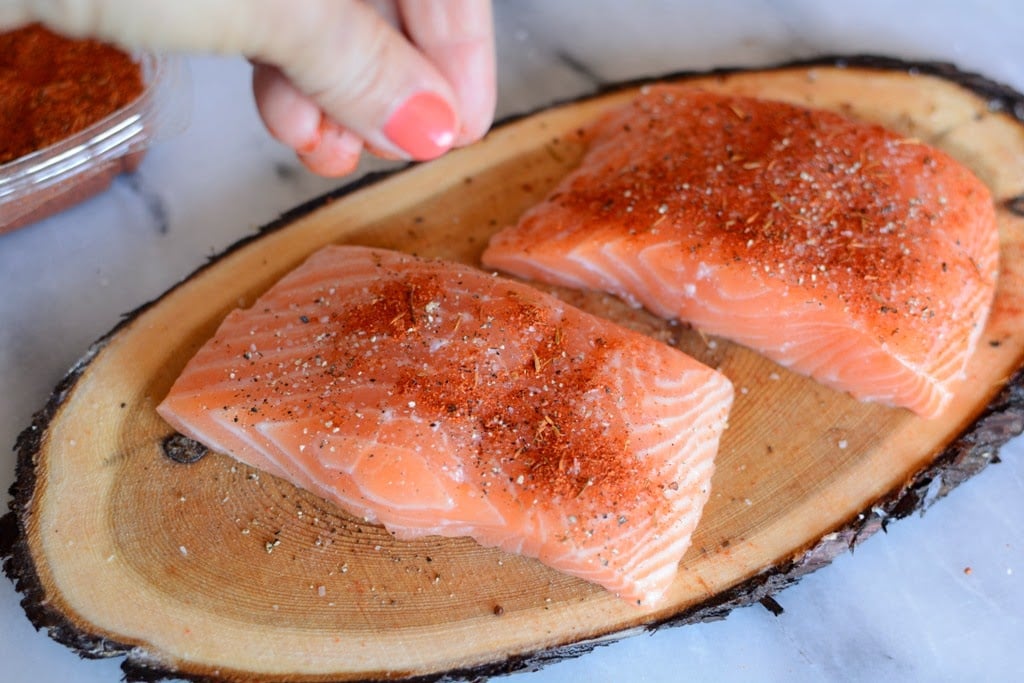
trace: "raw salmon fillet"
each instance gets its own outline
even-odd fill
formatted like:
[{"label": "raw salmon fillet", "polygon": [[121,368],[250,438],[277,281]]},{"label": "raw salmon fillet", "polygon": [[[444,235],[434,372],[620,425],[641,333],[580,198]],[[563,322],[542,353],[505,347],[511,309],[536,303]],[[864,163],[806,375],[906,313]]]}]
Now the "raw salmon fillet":
[{"label": "raw salmon fillet", "polygon": [[369,248],[331,246],[316,253],[246,309],[233,311],[185,368],[157,410],[178,432],[331,500],[355,515],[381,523],[401,539],[428,535],[471,536],[480,543],[535,557],[555,568],[603,586],[631,601],[655,603],[672,581],[708,496],[714,458],[732,401],[732,386],[725,377],[673,348],[572,307],[530,287],[465,266]]},{"label": "raw salmon fillet", "polygon": [[949,402],[981,334],[994,294],[998,264],[998,234],[990,192],[971,172],[943,152],[873,125],[853,121],[834,113],[777,102],[711,93],[676,85],[644,88],[635,100],[594,124],[592,142],[580,166],[560,183],[547,198],[493,238],[483,256],[484,265],[528,278],[616,294],[665,318],[686,320],[701,330],[739,342],[800,373],[859,398],[908,408],[925,417],[938,416]]}]

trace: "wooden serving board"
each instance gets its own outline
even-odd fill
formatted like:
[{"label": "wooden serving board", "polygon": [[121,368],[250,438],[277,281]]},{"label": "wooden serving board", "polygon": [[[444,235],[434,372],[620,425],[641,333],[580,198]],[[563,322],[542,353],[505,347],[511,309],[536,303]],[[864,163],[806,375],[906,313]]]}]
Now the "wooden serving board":
[{"label": "wooden serving board", "polygon": [[573,302],[678,346],[729,375],[738,392],[718,459],[711,499],[665,607],[646,611],[534,562],[456,538],[400,542],[307,493],[213,453],[187,465],[168,458],[161,444],[172,430],[153,412],[181,368],[232,308],[246,305],[317,248],[331,242],[368,244],[476,264],[489,236],[541,198],[582,156],[579,128],[633,95],[638,82],[500,125],[481,143],[426,164],[356,184],[298,209],[212,261],[167,294],[134,313],[89,351],[20,438],[15,500],[3,524],[5,569],[25,595],[24,606],[33,622],[85,656],[125,652],[128,677],[304,681],[481,675],[509,671],[643,627],[696,621],[763,598],[860,541],[890,518],[904,516],[984,466],[1008,438],[1021,431],[1024,399],[1019,373],[1024,354],[1024,99],[1007,89],[947,67],[865,59],[788,66],[770,70],[681,76],[702,87],[837,109],[944,148],[975,171],[997,198],[1002,249],[1001,276],[994,310],[957,401],[943,418],[926,422],[902,410],[863,404],[784,370],[755,353],[629,308],[606,296],[559,291]]}]

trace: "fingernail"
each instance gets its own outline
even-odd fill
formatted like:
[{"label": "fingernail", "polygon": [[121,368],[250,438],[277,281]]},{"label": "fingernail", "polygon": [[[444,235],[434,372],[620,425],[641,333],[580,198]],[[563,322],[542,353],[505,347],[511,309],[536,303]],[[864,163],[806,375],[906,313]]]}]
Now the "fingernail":
[{"label": "fingernail", "polygon": [[404,102],[392,115],[383,128],[383,132],[390,141],[417,160],[426,160],[435,158],[450,149],[455,140],[457,123],[455,113],[444,99],[433,93],[422,92],[414,95]]}]

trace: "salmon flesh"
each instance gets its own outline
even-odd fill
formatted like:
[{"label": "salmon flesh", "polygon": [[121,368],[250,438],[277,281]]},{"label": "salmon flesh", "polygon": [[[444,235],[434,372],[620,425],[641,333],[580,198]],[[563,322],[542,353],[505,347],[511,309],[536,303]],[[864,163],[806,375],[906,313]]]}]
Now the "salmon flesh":
[{"label": "salmon flesh", "polygon": [[746,345],[782,365],[863,400],[904,407],[928,418],[939,416],[951,400],[980,337],[993,300],[997,277],[999,240],[991,193],[977,177],[946,153],[873,124],[786,103],[713,93],[676,84],[645,88],[632,102],[602,118],[591,130],[590,146],[579,167],[516,223],[494,236],[483,256],[483,265],[544,282],[612,293],[665,318],[683,320],[706,332]]},{"label": "salmon flesh", "polygon": [[427,535],[470,536],[482,544],[533,557],[552,567],[598,584],[630,601],[655,605],[671,584],[708,497],[714,459],[734,395],[727,378],[671,347],[577,309],[531,287],[466,266],[365,247],[333,246],[322,249],[268,290],[250,308],[233,311],[187,365],[157,410],[175,429],[213,449],[292,482],[407,540]]}]

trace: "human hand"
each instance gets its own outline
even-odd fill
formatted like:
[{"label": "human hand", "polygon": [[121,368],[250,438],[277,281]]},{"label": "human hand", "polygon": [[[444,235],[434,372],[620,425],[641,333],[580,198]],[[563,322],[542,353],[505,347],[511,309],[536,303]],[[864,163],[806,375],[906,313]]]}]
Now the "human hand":
[{"label": "human hand", "polygon": [[279,0],[14,0],[0,5],[0,26],[14,26],[36,20],[70,35],[97,37],[130,48],[244,55],[254,62],[253,89],[262,120],[273,136],[293,149],[308,168],[323,175],[338,176],[354,171],[363,148],[387,157],[425,160],[481,138],[492,122],[495,103],[494,44],[490,0],[306,0],[298,3]]}]

